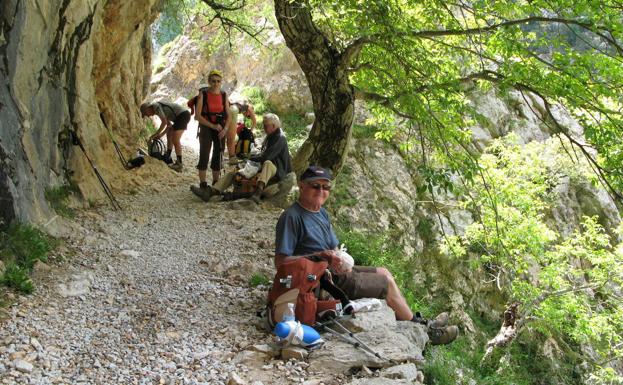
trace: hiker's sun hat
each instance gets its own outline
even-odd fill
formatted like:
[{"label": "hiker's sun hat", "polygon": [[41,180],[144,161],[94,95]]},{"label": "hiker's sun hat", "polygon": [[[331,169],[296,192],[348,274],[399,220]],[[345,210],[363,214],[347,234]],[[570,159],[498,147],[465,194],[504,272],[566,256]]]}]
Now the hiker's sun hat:
[{"label": "hiker's sun hat", "polygon": [[301,182],[309,182],[317,180],[326,180],[330,181],[332,178],[331,172],[327,169],[317,166],[314,165],[310,166],[301,174],[300,179]]},{"label": "hiker's sun hat", "polygon": [[223,76],[221,71],[217,69],[213,69],[209,72],[208,77],[209,78],[213,76],[218,76],[222,78]]}]

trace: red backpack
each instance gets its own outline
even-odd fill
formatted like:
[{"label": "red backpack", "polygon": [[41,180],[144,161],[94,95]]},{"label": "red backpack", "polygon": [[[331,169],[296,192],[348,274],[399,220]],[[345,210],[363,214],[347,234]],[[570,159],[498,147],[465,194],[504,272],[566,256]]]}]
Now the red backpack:
[{"label": "red backpack", "polygon": [[[194,115],[195,111],[195,106],[197,102],[198,96],[200,94],[198,94],[191,98],[187,101],[187,105],[190,110],[191,115]],[[208,108],[207,91],[199,91],[203,93],[203,107],[204,115],[209,115],[210,113]],[[223,107],[223,111],[224,111],[226,115],[226,101],[227,97],[225,92],[221,92],[222,98]]]},{"label": "red backpack", "polygon": [[[340,302],[344,308],[350,302],[345,294],[331,282],[330,277],[327,271],[328,263],[324,260],[314,256],[310,257],[301,257],[283,262],[278,268],[271,288],[268,293],[267,307],[268,311],[268,320],[272,327],[282,319],[288,303],[295,303],[295,318],[303,324],[314,326],[320,313],[331,309],[337,311]],[[321,288],[330,293],[335,299],[323,300],[318,298]]]}]

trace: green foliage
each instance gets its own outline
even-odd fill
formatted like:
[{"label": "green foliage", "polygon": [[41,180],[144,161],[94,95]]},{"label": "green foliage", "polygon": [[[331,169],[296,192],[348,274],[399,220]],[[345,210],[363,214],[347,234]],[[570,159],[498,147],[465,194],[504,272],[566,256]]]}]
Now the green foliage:
[{"label": "green foliage", "polygon": [[0,278],[0,283],[8,287],[13,288],[21,292],[28,294],[32,293],[34,289],[33,283],[28,274],[28,269],[21,267],[13,261],[11,261],[6,265],[6,269],[4,273]]},{"label": "green foliage", "polygon": [[352,189],[354,178],[351,168],[347,165],[345,165],[332,183],[333,187],[328,200],[325,204],[325,207],[331,211],[338,211],[334,209],[341,207],[353,207],[359,201]]},{"label": "green foliage", "polygon": [[623,357],[623,307],[618,294],[623,286],[623,245],[615,245],[595,218],[583,217],[580,229],[566,239],[561,239],[560,235],[546,224],[544,214],[557,197],[553,188],[563,174],[556,167],[550,168],[543,161],[544,145],[535,143],[520,147],[512,136],[495,142],[483,155],[480,161],[483,179],[474,179],[473,201],[465,201],[466,206],[476,208],[480,221],[469,226],[462,237],[448,237],[443,247],[446,253],[462,259],[469,252],[478,256],[477,268],[484,266],[501,287],[508,293],[510,300],[519,302],[522,318],[530,320],[531,331],[575,345],[589,344],[601,358],[584,357],[592,366],[593,374],[600,373],[599,362]]},{"label": "green foliage", "polygon": [[52,187],[46,188],[44,195],[46,199],[50,204],[50,206],[54,209],[56,213],[64,217],[73,218],[75,214],[73,209],[72,209],[67,206],[69,197],[71,193],[76,191],[75,187],[68,185],[61,185],[63,186]]},{"label": "green foliage", "polygon": [[[482,353],[481,347],[485,345],[486,339],[484,335],[476,335],[473,342],[466,338],[459,338],[451,344],[446,346],[432,346],[428,348],[425,366],[423,370],[426,384],[466,384],[475,383],[481,385],[499,385],[514,384],[519,385],[564,384],[579,383],[574,377],[572,365],[562,363],[556,363],[549,358],[544,356],[541,347],[543,343],[543,339],[534,337],[526,338],[520,336],[514,344],[503,348],[498,351],[494,360],[489,362],[500,362],[500,365],[481,364]],[[479,330],[484,330],[494,334],[499,323],[486,322],[472,313],[471,318],[479,323]]]},{"label": "green foliage", "polygon": [[[160,16],[157,19],[152,26],[152,34],[156,44],[156,46],[162,47],[173,40],[183,32],[185,26],[189,20],[188,12],[196,6],[197,1],[193,0],[163,0]],[[153,73],[159,72],[158,70]]]},{"label": "green foliage", "polygon": [[[349,78],[362,97],[376,104],[372,111],[380,129],[377,136],[382,139],[395,137],[408,148],[425,148],[432,163],[441,160],[452,171],[477,170],[467,150],[471,137],[468,128],[481,118],[468,98],[475,88],[486,92],[494,87],[503,91],[514,89],[537,94],[546,100],[547,106],[562,104],[583,124],[587,141],[601,153],[596,160],[616,190],[623,191],[623,172],[620,167],[623,160],[623,24],[620,5],[586,0],[574,1],[497,1],[451,4],[439,1],[425,2],[347,0],[336,2],[314,0],[309,2],[299,2],[303,8],[308,4],[313,20],[328,42],[339,52],[357,52],[348,63],[337,63],[335,68],[354,68]],[[552,120],[545,119],[552,132],[569,133],[570,129]]]},{"label": "green foliage", "polygon": [[304,117],[300,115],[296,114],[285,114],[279,117],[281,118],[282,126],[286,134],[288,141],[288,145],[291,153],[296,153],[300,147],[304,142],[307,138],[308,132],[306,128],[307,124]]},{"label": "green foliage", "polygon": [[151,119],[148,119],[145,124],[144,128],[141,133],[141,137],[147,138],[155,133],[156,133],[158,128],[156,127]]},{"label": "green foliage", "polygon": [[0,232],[0,259],[6,262],[6,270],[0,278],[0,283],[26,293],[31,293],[34,288],[28,274],[32,269],[37,261],[47,261],[48,254],[54,246],[54,241],[45,235],[39,230],[28,225],[18,224],[12,224],[6,232]]},{"label": "green foliage", "polygon": [[252,104],[253,104],[255,113],[259,115],[263,114],[271,110],[270,106],[266,100],[263,90],[258,87],[246,87],[241,91],[242,96]]},{"label": "green foliage", "polygon": [[271,283],[270,278],[263,274],[256,273],[251,276],[251,277],[249,281],[249,285],[253,287],[262,286],[267,286]]}]

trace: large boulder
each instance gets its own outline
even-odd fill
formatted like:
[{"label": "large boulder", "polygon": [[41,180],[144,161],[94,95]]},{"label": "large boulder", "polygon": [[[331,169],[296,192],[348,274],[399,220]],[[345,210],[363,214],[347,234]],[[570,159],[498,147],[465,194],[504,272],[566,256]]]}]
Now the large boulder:
[{"label": "large boulder", "polygon": [[413,363],[417,365],[422,365],[424,361],[422,353],[428,340],[425,327],[419,324],[408,321],[396,321],[393,311],[384,302],[381,309],[370,312],[357,313],[356,318],[339,322],[355,336],[350,338],[348,333],[338,325],[328,323],[325,329],[330,329],[334,332],[325,330],[322,335],[326,342],[323,348],[312,351],[309,357],[310,371],[326,373],[349,373],[364,366],[370,368],[386,368],[395,366],[399,363]]}]

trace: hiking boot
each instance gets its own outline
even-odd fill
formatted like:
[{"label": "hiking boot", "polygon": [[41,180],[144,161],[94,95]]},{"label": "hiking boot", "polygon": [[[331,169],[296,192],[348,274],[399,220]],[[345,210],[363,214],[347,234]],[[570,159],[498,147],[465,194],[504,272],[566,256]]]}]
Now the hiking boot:
[{"label": "hiking boot", "polygon": [[183,170],[183,164],[178,162],[175,162],[175,163],[168,165],[170,166],[168,167],[177,172],[182,172]]},{"label": "hiking boot", "polygon": [[448,344],[454,341],[457,337],[459,333],[458,327],[454,325],[443,327],[429,327],[427,332],[431,345],[437,345]]},{"label": "hiking boot", "polygon": [[260,181],[257,184],[256,190],[252,196],[249,198],[257,204],[260,204],[262,195],[264,190],[265,186],[264,182]]},{"label": "hiking boot", "polygon": [[426,324],[429,328],[442,328],[448,325],[449,318],[449,314],[447,312],[443,312],[438,315],[432,320],[428,320]]},{"label": "hiking boot", "polygon": [[165,156],[161,159],[168,165],[171,165],[173,163],[173,159],[169,156]]},{"label": "hiking boot", "polygon": [[255,192],[250,198],[251,200],[257,204],[260,204],[261,200],[261,192]]},{"label": "hiking boot", "polygon": [[238,164],[240,160],[236,156],[232,156],[234,157],[229,158],[228,163],[228,165],[236,165]]},{"label": "hiking boot", "polygon": [[196,196],[200,197],[203,201],[208,202],[211,196],[216,195],[216,194],[211,187],[200,187],[193,185],[191,185],[190,189]]}]

